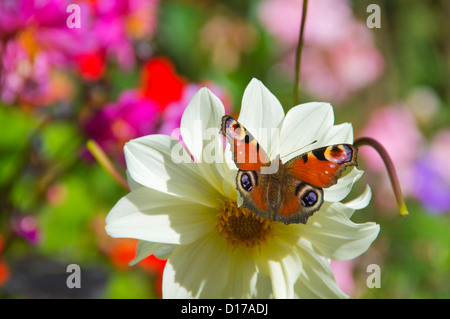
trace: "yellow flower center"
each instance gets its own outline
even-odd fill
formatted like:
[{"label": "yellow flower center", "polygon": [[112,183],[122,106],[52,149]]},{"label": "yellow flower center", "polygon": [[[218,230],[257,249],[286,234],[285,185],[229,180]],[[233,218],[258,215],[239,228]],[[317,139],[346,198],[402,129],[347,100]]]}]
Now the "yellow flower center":
[{"label": "yellow flower center", "polygon": [[273,236],[274,232],[273,221],[263,217],[258,217],[251,211],[242,207],[238,207],[236,201],[228,200],[222,203],[224,204],[217,215],[216,227],[219,232],[227,241],[231,245],[233,249],[237,248],[241,248],[250,252],[253,248],[258,247],[267,242],[267,240]]}]

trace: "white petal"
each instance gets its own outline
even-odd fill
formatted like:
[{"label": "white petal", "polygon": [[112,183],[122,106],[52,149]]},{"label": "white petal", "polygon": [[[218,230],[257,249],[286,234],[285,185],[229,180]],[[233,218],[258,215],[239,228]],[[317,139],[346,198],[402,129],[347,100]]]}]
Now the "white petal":
[{"label": "white petal", "polygon": [[318,147],[323,146],[327,146],[337,144],[353,144],[353,129],[351,123],[342,123],[344,124],[335,125],[328,130],[322,138]]},{"label": "white petal", "polygon": [[[302,104],[294,107],[287,113],[281,127],[280,146],[280,154],[284,163],[294,157],[310,150],[322,146],[317,143],[321,141],[326,133],[333,126],[334,118],[333,110],[331,105],[327,103],[310,102],[310,103]],[[318,142],[311,144],[314,140]]]},{"label": "white petal", "polygon": [[192,155],[196,163],[203,162],[203,151],[205,144],[210,141],[204,139],[211,137],[205,135],[206,130],[213,129],[219,133],[221,119],[224,114],[224,107],[221,101],[207,88],[201,88],[194,96],[186,108],[183,114],[180,125],[181,131],[181,135],[185,144]]},{"label": "white petal", "polygon": [[128,264],[132,266],[136,264],[151,255],[155,253],[159,250],[163,248],[166,244],[157,243],[153,243],[141,240],[139,240],[137,245],[136,248],[136,255],[134,259]]},{"label": "white petal", "polygon": [[222,137],[220,133],[221,120],[224,114],[224,107],[221,101],[207,88],[202,88],[196,94],[190,102],[182,116],[180,128],[182,138],[204,178],[217,190],[221,190],[223,175],[227,168],[223,149]]},{"label": "white petal", "polygon": [[324,201],[335,202],[340,201],[346,197],[350,192],[352,188],[354,183],[360,179],[364,172],[359,170],[354,167],[348,174],[339,178],[337,184],[334,185],[328,188],[323,189],[324,193]]},{"label": "white petal", "polygon": [[126,174],[127,182],[129,186],[130,190],[133,190],[137,188],[144,187],[144,186],[135,181],[130,175],[128,170],[126,170]]},{"label": "white petal", "polygon": [[180,245],[175,248],[168,260],[163,275],[163,298],[222,298],[226,286],[228,281],[228,270],[230,266],[230,251],[223,245],[218,244],[215,238],[217,234],[212,235],[210,234],[189,245]]},{"label": "white petal", "polygon": [[257,79],[252,79],[248,85],[244,92],[240,114],[238,120],[255,138],[270,157],[278,155],[278,150],[273,148],[278,145],[279,129],[284,117],[284,111],[278,99]]},{"label": "white petal", "polygon": [[348,217],[353,213],[353,209],[339,202],[333,203],[324,203],[321,209],[312,216],[303,230],[302,236],[311,242],[318,251],[326,257],[335,260],[348,260],[356,258],[367,250],[378,235],[380,228],[376,223],[370,222],[359,224],[353,223]]},{"label": "white petal", "polygon": [[[356,210],[364,208],[369,204],[371,197],[372,194],[371,189],[369,185],[366,185],[365,191],[359,196],[356,198],[350,201],[345,203],[346,206],[354,210]],[[350,217],[352,216],[347,216]]]},{"label": "white petal", "polygon": [[268,263],[273,290],[274,298],[279,299],[293,298],[293,291],[294,293],[293,284],[288,279],[287,275],[284,270],[284,268],[278,261],[274,260],[269,260]]},{"label": "white petal", "polygon": [[177,148],[182,147],[178,141],[166,135],[149,135],[127,142],[124,148],[127,164],[127,170],[132,179],[139,184],[163,192],[171,194],[181,195],[190,200],[212,207],[217,206],[217,200],[220,196],[218,192],[201,176],[198,168],[193,162],[181,163],[174,162],[172,151]]},{"label": "white petal", "polygon": [[134,190],[120,200],[111,210],[106,219],[106,232],[112,237],[117,237],[134,238],[151,242],[174,244],[190,243],[196,240],[214,228],[215,216],[215,210],[207,207],[196,204],[179,197],[143,187]]},{"label": "white petal", "polygon": [[236,189],[236,180],[237,170],[235,169],[233,170],[228,170],[228,171],[225,175],[222,183],[222,187],[224,194],[227,198],[233,199],[237,199],[238,195],[236,194],[238,193]]},{"label": "white petal", "polygon": [[[256,288],[258,278],[258,274],[256,266],[252,258],[251,258],[246,254],[241,253],[241,251],[233,251],[230,264],[228,270],[228,281],[222,296],[222,298],[236,298],[245,299],[252,298]],[[258,291],[261,295],[268,292]]]},{"label": "white petal", "polygon": [[348,296],[343,293],[338,287],[329,263],[326,258],[318,254],[306,240],[301,240],[296,248],[298,252],[302,257],[303,265],[302,263],[303,272],[295,284],[294,288],[296,297],[303,298],[347,298]]},{"label": "white petal", "polygon": [[167,260],[170,256],[170,255],[176,246],[174,245],[167,245],[167,244],[158,250],[159,251],[154,252],[154,254],[157,258]]},{"label": "white petal", "polygon": [[267,244],[261,251],[258,257],[255,261],[263,274],[267,274],[270,276],[272,285],[274,298],[280,299],[291,298],[295,297],[293,288],[295,283],[300,275],[302,261],[299,255],[294,252],[292,248],[297,243],[299,236],[295,229],[280,224],[276,226],[277,233],[284,230],[286,232],[278,234],[277,240]]},{"label": "white petal", "polygon": [[256,299],[273,299],[273,292],[271,280],[270,276],[267,276],[260,273],[258,273],[255,289],[254,289],[252,297]]}]

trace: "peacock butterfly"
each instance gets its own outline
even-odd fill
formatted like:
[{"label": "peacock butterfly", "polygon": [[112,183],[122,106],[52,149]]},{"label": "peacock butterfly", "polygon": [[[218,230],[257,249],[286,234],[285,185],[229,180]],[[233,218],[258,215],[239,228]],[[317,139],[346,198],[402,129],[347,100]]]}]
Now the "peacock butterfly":
[{"label": "peacock butterfly", "polygon": [[[233,159],[239,169],[236,178],[236,187],[243,199],[243,207],[249,209],[259,217],[264,217],[287,224],[294,223],[306,223],[309,217],[319,210],[324,200],[323,188],[327,188],[335,184],[347,166],[357,166],[357,148],[350,144],[337,144],[318,148],[295,157],[283,164],[279,156],[271,162],[266,153],[252,135],[238,122],[226,114],[222,119],[221,132],[227,139],[231,146],[233,154]],[[277,168],[275,172],[266,169],[273,166]]]}]

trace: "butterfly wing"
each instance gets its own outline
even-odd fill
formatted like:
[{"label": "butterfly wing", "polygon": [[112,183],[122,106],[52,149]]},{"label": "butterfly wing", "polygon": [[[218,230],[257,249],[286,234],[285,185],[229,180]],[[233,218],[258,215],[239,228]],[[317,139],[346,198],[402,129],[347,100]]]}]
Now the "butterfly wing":
[{"label": "butterfly wing", "polygon": [[337,183],[338,179],[347,166],[357,165],[356,159],[357,157],[357,150],[353,145],[347,144],[339,144],[320,148],[314,150],[303,154],[292,159],[285,164],[286,175],[285,182],[281,188],[281,201],[278,211],[274,212],[273,219],[287,224],[292,223],[302,223],[306,224],[308,218],[318,211],[323,203],[323,192],[322,188],[327,188]]},{"label": "butterfly wing", "polygon": [[228,142],[230,143],[233,154],[233,159],[237,166],[241,170],[246,170],[257,171],[262,167],[270,164],[270,160],[268,156],[250,132],[236,120],[229,116],[225,115],[222,119],[221,133],[226,137]]},{"label": "butterfly wing", "polygon": [[357,149],[351,144],[339,144],[323,147],[300,155],[290,160],[284,166],[280,161],[277,171],[270,174],[261,174],[261,168],[270,166],[270,159],[254,138],[244,127],[230,116],[223,116],[222,121],[221,132],[232,146],[233,158],[239,170],[236,179],[237,188],[244,201],[243,206],[253,211],[257,216],[269,218],[286,224],[295,223],[306,223],[309,217],[320,208],[323,203],[323,189],[336,184],[338,179],[347,166],[356,165]]},{"label": "butterfly wing", "polygon": [[260,169],[270,164],[270,159],[250,132],[236,120],[229,116],[225,115],[222,119],[221,133],[226,137],[231,146],[234,161],[239,170],[236,179],[236,183],[237,189],[240,193],[244,201],[242,207],[252,210],[257,216],[271,218],[271,214],[268,203],[267,184],[267,176],[260,174]]},{"label": "butterfly wing", "polygon": [[292,178],[286,185],[292,184],[281,189],[280,204],[278,210],[274,210],[273,219],[287,224],[294,223],[301,223],[305,224],[310,216],[319,209],[323,203],[323,189],[316,187]]},{"label": "butterfly wing", "polygon": [[237,189],[241,195],[243,199],[243,207],[248,209],[255,213],[259,217],[271,218],[271,212],[269,204],[268,190],[269,188],[267,184],[267,175],[262,175],[257,171],[247,171],[239,170],[236,177],[236,181]]},{"label": "butterfly wing", "polygon": [[355,167],[357,164],[357,148],[350,144],[338,144],[319,148],[300,155],[288,161],[285,165],[289,174],[302,181],[311,185],[321,188],[327,188],[337,183],[337,181],[346,167],[354,165]]}]

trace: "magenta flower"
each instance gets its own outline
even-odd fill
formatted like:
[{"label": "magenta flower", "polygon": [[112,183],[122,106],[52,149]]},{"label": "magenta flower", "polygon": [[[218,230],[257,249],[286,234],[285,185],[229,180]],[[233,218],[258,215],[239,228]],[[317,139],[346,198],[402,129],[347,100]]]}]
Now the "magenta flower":
[{"label": "magenta flower", "polygon": [[[83,15],[83,27],[79,29],[83,42],[84,50],[81,54],[76,56],[76,60],[83,59],[87,55],[97,54],[101,53],[105,59],[117,62],[120,67],[127,70],[135,66],[136,62],[136,51],[134,46],[134,42],[140,40],[150,40],[155,32],[157,19],[157,11],[159,0],[96,0],[98,1],[80,3],[81,11]],[[86,67],[78,64],[82,75],[89,72]]]},{"label": "magenta flower", "polygon": [[0,58],[1,71],[0,78],[0,97],[6,104],[11,104],[18,100],[27,104],[40,105],[52,102],[53,69],[58,68],[64,68],[69,65],[71,55],[78,51],[80,47],[77,40],[77,33],[68,28],[66,22],[67,16],[66,9],[70,1],[56,0],[51,0],[43,2],[37,2],[28,0],[8,1],[0,2],[0,46],[3,52]]},{"label": "magenta flower", "polygon": [[37,221],[35,217],[30,215],[24,215],[22,216],[14,216],[11,222],[13,231],[20,237],[32,244],[35,245],[40,241],[40,235],[38,226]]},{"label": "magenta flower", "polygon": [[157,104],[151,100],[142,96],[138,90],[130,90],[122,93],[119,97],[117,102],[107,104],[83,125],[88,136],[96,141],[105,152],[123,160],[123,144],[131,139],[150,134],[156,133],[160,114]]},{"label": "magenta flower", "polygon": [[[107,104],[88,118],[82,119],[87,137],[96,141],[106,154],[112,157],[117,161],[124,164],[123,149],[124,143],[132,139],[151,134],[163,134],[172,135],[179,126],[182,114],[194,95],[203,85],[197,84],[187,84],[186,80],[176,72],[175,67],[170,60],[164,57],[156,57],[144,64],[141,71],[141,82],[138,88],[121,93],[117,102]],[[213,83],[204,83],[226,102],[230,101],[225,91]],[[87,159],[93,158],[85,153],[83,157]]]},{"label": "magenta flower", "polygon": [[103,76],[107,60],[117,62],[122,69],[129,69],[135,65],[137,55],[141,54],[146,59],[149,53],[137,52],[134,47],[135,41],[151,39],[156,26],[156,13],[158,0],[133,0],[121,1],[115,0],[79,1],[82,28],[68,28],[67,21],[69,14],[66,9],[74,1],[62,0],[36,1],[32,0],[6,0],[0,2],[0,67],[0,98],[9,105],[18,101],[32,105],[40,105],[52,103],[54,98],[51,93],[56,82],[53,78],[54,70],[66,72],[77,69],[83,78],[89,80],[97,79]]},{"label": "magenta flower", "polygon": [[[123,92],[119,97],[117,102],[107,104],[88,120],[84,122],[83,126],[88,137],[95,140],[106,153],[114,157],[124,164],[123,151],[124,143],[135,138],[155,133],[171,135],[180,125],[181,117],[185,109],[192,97],[203,85],[195,84],[189,84],[184,86],[181,99],[171,102],[162,112],[160,106],[156,101],[149,97],[145,96],[138,90],[131,90]],[[209,88],[223,98],[225,102],[228,98],[225,91],[218,86],[213,84],[207,84]],[[85,154],[84,158],[91,158],[91,156]]]},{"label": "magenta flower", "polygon": [[25,101],[34,101],[35,104],[39,104],[45,97],[48,94],[50,77],[50,62],[47,55],[38,53],[31,59],[29,52],[17,41],[9,41],[5,44],[2,56],[2,73],[0,74],[1,88],[0,90],[1,98],[6,104],[12,104],[19,95]]}]

